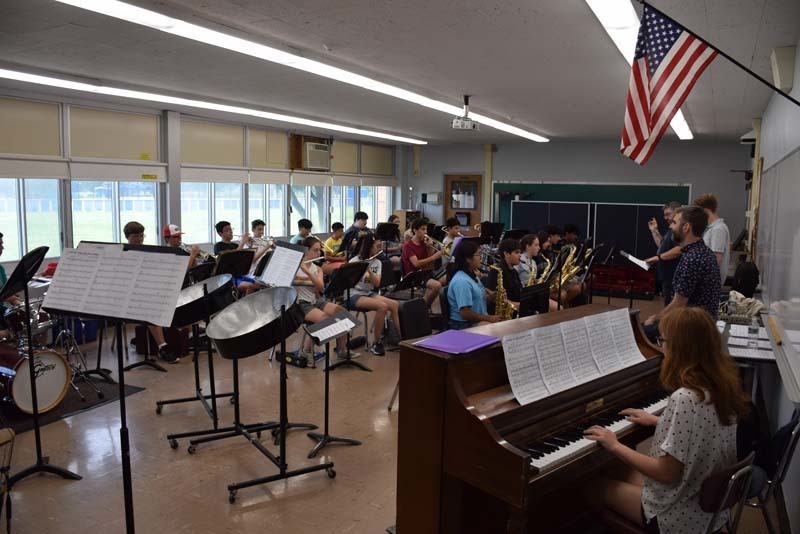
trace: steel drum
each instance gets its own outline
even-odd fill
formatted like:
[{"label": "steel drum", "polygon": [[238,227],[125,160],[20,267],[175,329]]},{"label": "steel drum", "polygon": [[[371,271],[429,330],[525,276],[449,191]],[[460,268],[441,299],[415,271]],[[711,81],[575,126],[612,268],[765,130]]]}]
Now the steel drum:
[{"label": "steel drum", "polygon": [[[233,277],[227,273],[209,278],[184,289],[180,292],[171,326],[177,328],[186,326],[205,319],[219,312],[235,301],[235,287]],[[203,289],[205,284],[208,294],[208,311],[206,307]]]},{"label": "steel drum", "polygon": [[[207,336],[213,340],[220,355],[228,359],[237,359],[255,355],[276,345],[291,335],[303,322],[304,316],[297,302],[297,294],[295,289],[290,287],[275,287],[265,289],[251,294],[227,307],[212,319],[206,329]],[[281,315],[281,306],[286,308],[285,314]]]}]

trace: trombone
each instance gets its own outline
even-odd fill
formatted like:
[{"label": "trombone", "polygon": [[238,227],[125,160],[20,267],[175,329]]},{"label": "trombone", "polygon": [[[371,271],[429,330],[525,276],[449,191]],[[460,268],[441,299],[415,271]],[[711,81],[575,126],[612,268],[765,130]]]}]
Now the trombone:
[{"label": "trombone", "polygon": [[328,254],[332,256],[337,256],[341,254],[337,251],[335,251],[328,246],[327,246],[325,242],[316,236],[310,233],[309,237],[313,237],[312,238],[317,240],[321,245],[322,249],[324,250],[326,254]]}]

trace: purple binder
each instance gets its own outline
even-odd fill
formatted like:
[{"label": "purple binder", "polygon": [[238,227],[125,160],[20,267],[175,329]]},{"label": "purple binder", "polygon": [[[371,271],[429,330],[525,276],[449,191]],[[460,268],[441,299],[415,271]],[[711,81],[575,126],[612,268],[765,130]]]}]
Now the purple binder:
[{"label": "purple binder", "polygon": [[461,330],[448,330],[415,343],[415,345],[421,347],[453,354],[457,354],[468,353],[487,346],[491,345],[500,341],[498,337],[472,333]]}]

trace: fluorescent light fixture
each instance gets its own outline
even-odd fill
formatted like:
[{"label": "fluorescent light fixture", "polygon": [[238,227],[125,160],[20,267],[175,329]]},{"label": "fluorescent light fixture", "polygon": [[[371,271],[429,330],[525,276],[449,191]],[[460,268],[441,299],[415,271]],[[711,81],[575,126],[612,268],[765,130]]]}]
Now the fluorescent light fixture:
[{"label": "fluorescent light fixture", "polygon": [[0,78],[84,92],[169,104],[184,106],[255,117],[311,127],[318,128],[412,144],[425,146],[428,142],[417,139],[357,128],[331,123],[253,109],[165,95],[99,85],[95,85],[4,69],[0,69]]},{"label": "fluorescent light fixture", "polygon": [[[300,70],[397,98],[454,116],[460,116],[462,107],[437,100],[339,68],[274,48],[219,32],[115,0],[56,0],[63,3],[149,27],[157,30]],[[473,118],[484,125],[537,142],[549,142],[545,137],[476,113],[471,113]]]},{"label": "fluorescent light fixture", "polygon": [[[632,63],[639,31],[640,22],[630,0],[586,0],[586,2],[597,18],[629,65]],[[681,140],[688,140],[693,139],[693,135],[683,115],[679,109],[670,122],[671,127]]]}]

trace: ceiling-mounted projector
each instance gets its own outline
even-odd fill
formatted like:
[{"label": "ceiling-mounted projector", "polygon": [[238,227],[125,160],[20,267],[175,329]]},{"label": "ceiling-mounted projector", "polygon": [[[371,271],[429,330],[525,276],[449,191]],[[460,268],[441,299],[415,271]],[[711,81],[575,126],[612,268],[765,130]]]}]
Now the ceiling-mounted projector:
[{"label": "ceiling-mounted projector", "polygon": [[464,111],[463,116],[453,118],[450,125],[452,129],[461,130],[468,130],[479,131],[479,123],[469,118],[469,95],[464,95]]}]

